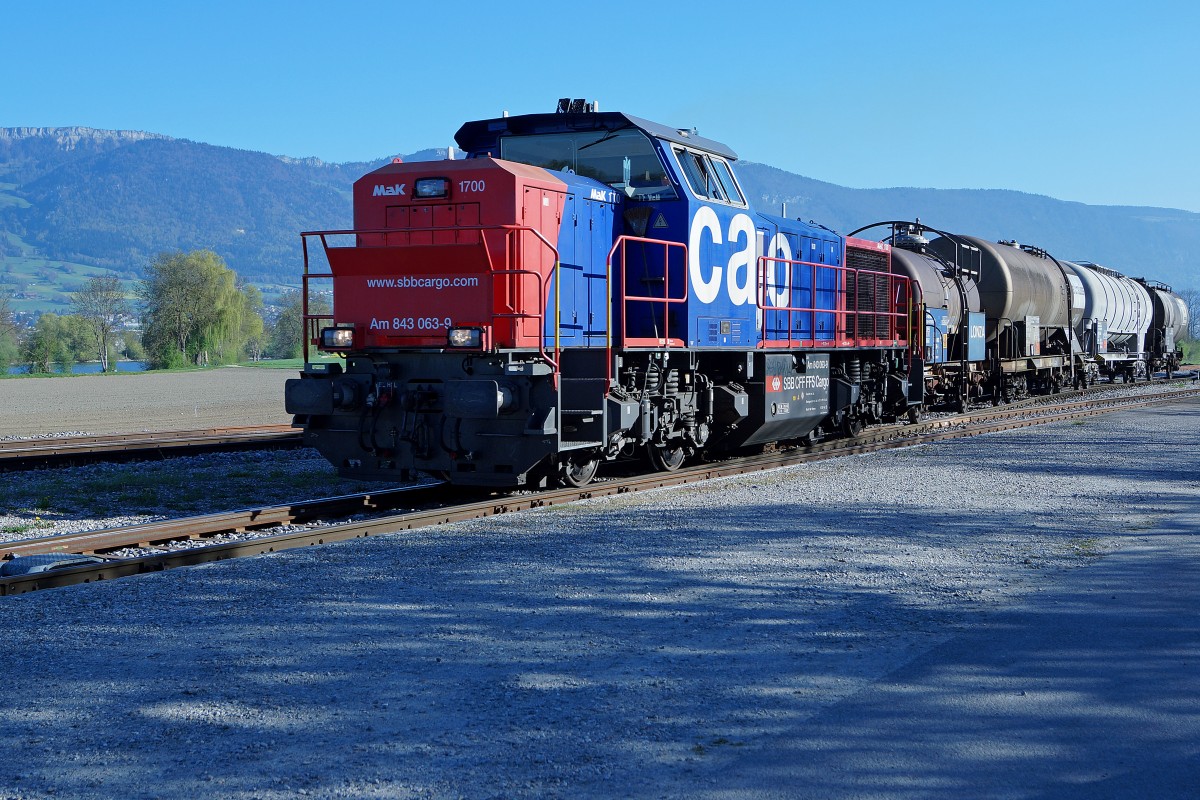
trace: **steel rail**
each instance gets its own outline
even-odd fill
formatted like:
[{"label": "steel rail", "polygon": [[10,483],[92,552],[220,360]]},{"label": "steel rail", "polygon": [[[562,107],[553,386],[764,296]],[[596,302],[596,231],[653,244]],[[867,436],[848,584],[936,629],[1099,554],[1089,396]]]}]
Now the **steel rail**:
[{"label": "steel rail", "polygon": [[400,507],[435,502],[446,488],[440,484],[426,485],[336,496],[297,503],[222,512],[63,535],[41,537],[0,544],[0,559],[45,554],[96,555],[132,547],[147,547],[185,540],[197,540],[225,533],[236,533],[289,524],[301,524],[328,517],[344,517],[356,514],[386,512]]},{"label": "steel rail", "polygon": [[[1200,388],[1159,394],[1071,403],[1030,412],[1004,408],[990,414],[965,415],[910,425],[899,425],[851,440],[838,440],[799,451],[769,453],[679,470],[595,483],[582,487],[491,497],[482,500],[261,537],[22,576],[0,578],[0,596],[134,575],[238,557],[422,528],[587,499],[688,484],[834,458],[1013,429],[1167,403],[1200,396]],[[318,508],[314,503],[241,512],[240,528],[275,525],[271,520],[305,508]],[[383,503],[401,497],[417,499],[412,489],[331,498],[355,507],[382,510]],[[155,541],[151,525],[95,532],[95,536],[133,533],[133,539]],[[177,530],[174,540],[202,534],[190,528],[188,519],[162,523]],[[27,544],[33,553],[33,541],[6,545],[3,550],[10,553]],[[210,532],[218,525],[216,518],[229,515],[211,515],[205,524]],[[59,536],[36,541],[44,547]],[[72,552],[68,549],[40,552]]]},{"label": "steel rail", "polygon": [[161,453],[181,451],[198,451],[225,448],[300,444],[301,432],[288,424],[188,430],[105,434],[9,440],[0,442],[0,468],[10,469],[16,467],[44,464],[48,462],[75,459],[79,460],[131,456],[146,451]]}]

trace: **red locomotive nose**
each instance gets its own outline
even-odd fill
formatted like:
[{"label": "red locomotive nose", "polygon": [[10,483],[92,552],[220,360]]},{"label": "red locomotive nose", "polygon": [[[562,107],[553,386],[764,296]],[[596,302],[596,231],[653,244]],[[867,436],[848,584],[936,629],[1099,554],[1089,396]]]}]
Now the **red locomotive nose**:
[{"label": "red locomotive nose", "polygon": [[445,347],[450,331],[466,328],[480,331],[479,346],[494,348],[539,346],[548,287],[557,258],[556,248],[566,186],[545,169],[487,159],[386,165],[355,182],[355,246],[329,246],[327,252],[333,276],[334,318],[340,326],[353,326],[362,347]]}]

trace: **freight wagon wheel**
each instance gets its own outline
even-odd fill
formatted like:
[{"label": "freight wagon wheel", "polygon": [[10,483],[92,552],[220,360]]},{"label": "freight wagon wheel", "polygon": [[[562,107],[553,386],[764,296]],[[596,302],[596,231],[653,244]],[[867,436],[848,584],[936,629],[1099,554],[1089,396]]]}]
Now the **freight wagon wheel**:
[{"label": "freight wagon wheel", "polygon": [[678,470],[686,458],[686,449],[681,446],[648,444],[647,447],[649,459],[655,470],[667,472]]},{"label": "freight wagon wheel", "polygon": [[565,456],[562,466],[562,479],[565,485],[576,488],[585,486],[595,478],[601,460],[592,453],[579,453],[572,455]]}]

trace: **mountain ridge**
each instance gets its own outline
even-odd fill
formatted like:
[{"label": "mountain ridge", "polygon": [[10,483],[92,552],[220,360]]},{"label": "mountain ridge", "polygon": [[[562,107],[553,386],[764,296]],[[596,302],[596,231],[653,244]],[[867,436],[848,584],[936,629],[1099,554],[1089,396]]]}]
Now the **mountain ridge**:
[{"label": "mountain ridge", "polygon": [[[0,128],[0,258],[38,257],[111,269],[131,279],[159,252],[203,248],[215,249],[243,278],[295,284],[300,279],[299,231],[351,227],[350,189],[356,178],[391,159],[337,163],[206,144],[143,131],[97,129],[83,126]],[[742,161],[736,166],[747,193],[760,210],[778,213],[786,201],[788,214],[846,233],[873,221],[917,218],[934,227],[994,239],[1018,239],[1068,259],[1088,259],[1137,277],[1142,275],[1179,286],[1199,285],[1193,254],[1200,250],[1200,213],[1145,206],[1096,206],[1007,189],[851,188],[802,176],[762,163]],[[407,162],[443,157],[445,149],[428,149],[404,156]]]}]

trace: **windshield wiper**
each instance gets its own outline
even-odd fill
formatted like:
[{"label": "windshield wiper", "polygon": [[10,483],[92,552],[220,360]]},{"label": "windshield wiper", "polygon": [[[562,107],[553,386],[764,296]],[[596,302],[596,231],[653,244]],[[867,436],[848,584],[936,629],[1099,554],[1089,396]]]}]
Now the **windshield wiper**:
[{"label": "windshield wiper", "polygon": [[624,126],[624,127],[609,131],[608,133],[601,138],[593,142],[578,147],[577,152],[597,145],[615,138],[619,132],[630,126]]}]

